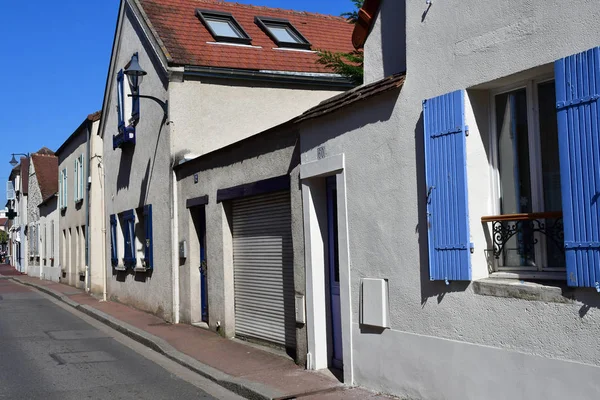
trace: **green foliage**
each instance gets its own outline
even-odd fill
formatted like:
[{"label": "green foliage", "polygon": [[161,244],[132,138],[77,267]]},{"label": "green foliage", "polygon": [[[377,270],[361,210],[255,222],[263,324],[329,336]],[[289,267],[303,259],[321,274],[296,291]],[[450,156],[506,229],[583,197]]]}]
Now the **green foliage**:
[{"label": "green foliage", "polygon": [[4,231],[0,231],[0,242],[1,244],[5,244],[7,243],[9,238],[8,234]]},{"label": "green foliage", "polygon": [[317,63],[324,65],[331,69],[336,73],[341,75],[351,80],[358,85],[362,84],[363,80],[363,52],[355,51],[351,53],[335,53],[328,51],[319,51],[319,58]]},{"label": "green foliage", "polygon": [[341,16],[346,18],[349,22],[355,24],[358,20],[358,10],[363,7],[364,1],[365,0],[351,0],[354,4],[355,8],[355,10],[350,12],[342,13]]},{"label": "green foliage", "polygon": [[[358,85],[363,84],[364,67],[364,57],[362,51],[354,51],[350,53],[336,53],[325,50],[318,50],[318,58],[317,63],[326,66],[336,73],[352,81]],[[365,0],[351,0],[354,4],[355,10],[350,12],[344,13],[341,16],[346,18],[349,23],[355,24],[358,19],[358,12]]]}]

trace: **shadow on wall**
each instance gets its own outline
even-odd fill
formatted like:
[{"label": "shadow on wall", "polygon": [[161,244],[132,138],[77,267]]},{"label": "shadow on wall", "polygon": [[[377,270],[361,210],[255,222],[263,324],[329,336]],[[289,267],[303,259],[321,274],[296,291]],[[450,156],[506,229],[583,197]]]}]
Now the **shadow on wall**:
[{"label": "shadow on wall", "polygon": [[380,12],[379,17],[381,20],[381,47],[383,63],[383,70],[384,76],[389,76],[406,70],[406,6],[404,0],[397,0],[382,3],[382,8],[385,8],[385,12]]},{"label": "shadow on wall", "polygon": [[464,292],[468,287],[471,282],[456,281],[450,282],[448,286],[442,281],[430,281],[428,246],[428,226],[426,202],[426,189],[425,168],[424,133],[423,114],[422,111],[415,129],[415,156],[417,179],[417,184],[418,224],[415,230],[418,236],[420,268],[421,296],[421,303],[424,307],[430,297],[437,297],[438,304],[442,302],[447,293],[458,292]]},{"label": "shadow on wall", "polygon": [[301,152],[305,153],[320,146],[324,143],[332,139],[350,132],[358,130],[368,125],[389,120],[393,112],[400,93],[400,89],[395,89],[370,99],[367,99],[344,108],[343,111],[335,112],[328,116],[321,117],[316,120],[305,122],[311,126],[303,131],[313,132],[309,135],[302,135],[301,142]]}]

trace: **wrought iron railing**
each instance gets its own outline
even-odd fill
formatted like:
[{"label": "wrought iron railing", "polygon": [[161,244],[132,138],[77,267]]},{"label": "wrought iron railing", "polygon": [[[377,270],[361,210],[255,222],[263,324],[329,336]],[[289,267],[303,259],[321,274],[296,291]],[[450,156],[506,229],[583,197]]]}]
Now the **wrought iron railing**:
[{"label": "wrought iron railing", "polygon": [[482,217],[482,223],[492,223],[492,242],[493,248],[490,249],[494,257],[498,260],[503,254],[507,250],[507,246],[512,246],[511,250],[515,250],[518,255],[525,260],[530,259],[534,259],[535,247],[539,243],[538,234],[544,235],[546,239],[546,246],[549,252],[562,253],[560,257],[564,257],[564,238],[563,219],[562,212],[546,212],[542,213],[512,214]]}]

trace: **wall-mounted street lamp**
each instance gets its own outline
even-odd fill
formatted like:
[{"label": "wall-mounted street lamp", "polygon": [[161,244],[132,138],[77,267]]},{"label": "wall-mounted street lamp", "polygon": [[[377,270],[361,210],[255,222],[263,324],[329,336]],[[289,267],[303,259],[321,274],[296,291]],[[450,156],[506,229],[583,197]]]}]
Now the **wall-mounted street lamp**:
[{"label": "wall-mounted street lamp", "polygon": [[17,166],[19,163],[20,162],[16,160],[15,155],[21,155],[26,157],[29,158],[29,154],[19,153],[12,153],[12,157],[10,161],[9,160],[9,164],[13,167]]},{"label": "wall-mounted street lamp", "polygon": [[152,96],[142,95],[139,94],[139,87],[142,81],[144,76],[148,73],[142,69],[139,63],[138,53],[137,52],[132,55],[132,58],[127,66],[123,71],[127,78],[132,89],[132,94],[129,95],[129,97],[141,98],[149,99],[154,101],[160,105],[163,110],[164,114],[164,120],[166,123],[168,116],[168,101],[163,101],[157,98]]}]

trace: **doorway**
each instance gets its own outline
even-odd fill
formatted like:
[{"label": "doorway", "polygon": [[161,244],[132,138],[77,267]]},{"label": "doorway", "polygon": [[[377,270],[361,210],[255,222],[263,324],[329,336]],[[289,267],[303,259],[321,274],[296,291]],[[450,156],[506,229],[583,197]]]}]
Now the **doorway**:
[{"label": "doorway", "polygon": [[[192,277],[197,276],[197,279],[191,279],[192,285],[192,293],[198,293],[197,296],[192,295],[193,302],[198,302],[192,305],[192,323],[199,322],[208,324],[208,288],[207,279],[208,271],[206,247],[206,221],[205,206],[190,207],[190,210],[196,242],[194,247],[198,251],[194,251],[191,259]],[[193,310],[198,310],[196,313]]]},{"label": "doorway", "polygon": [[328,291],[328,325],[329,327],[328,342],[331,342],[329,360],[330,366],[336,369],[343,370],[343,357],[342,334],[341,318],[340,285],[339,250],[338,240],[337,209],[337,199],[336,176],[326,177],[327,224],[327,266],[326,275],[328,283],[327,287]]}]

